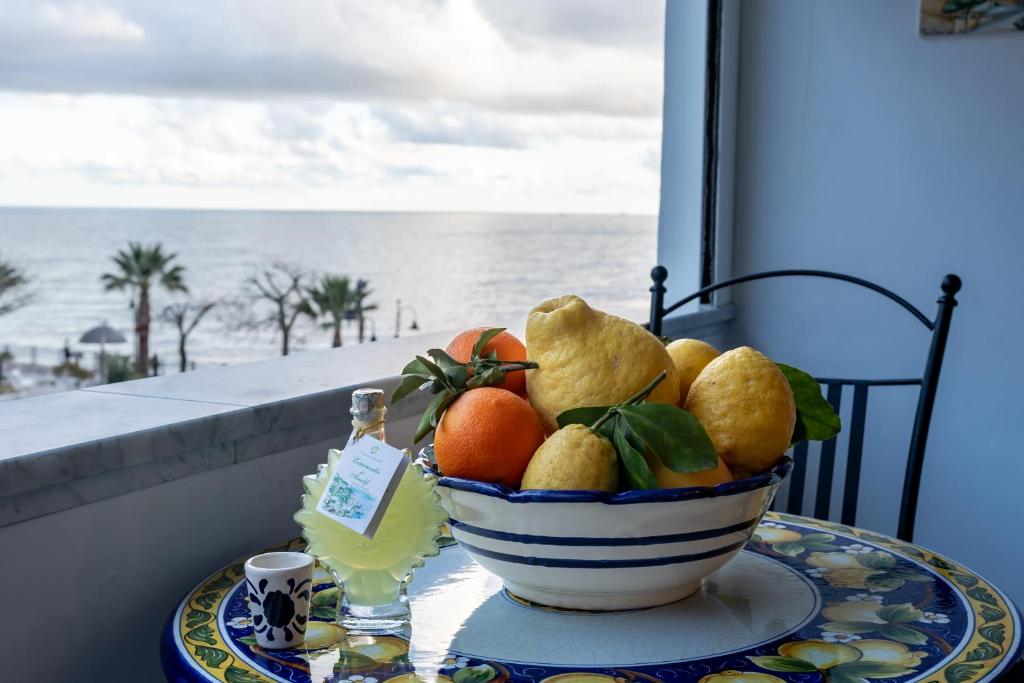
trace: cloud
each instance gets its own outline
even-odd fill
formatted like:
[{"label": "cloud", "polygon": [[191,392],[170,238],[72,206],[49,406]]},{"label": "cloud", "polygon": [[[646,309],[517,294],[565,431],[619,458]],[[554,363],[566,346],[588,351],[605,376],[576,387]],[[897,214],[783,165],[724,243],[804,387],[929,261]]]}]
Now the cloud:
[{"label": "cloud", "polygon": [[661,0],[524,2],[389,0],[385,3],[309,0],[202,0],[39,3],[35,0],[7,0],[0,9],[0,89],[46,92],[142,94],[179,97],[270,98],[317,97],[349,101],[418,102],[440,100],[460,102],[493,110],[598,112],[626,116],[657,116],[660,110],[661,43],[651,35],[661,31]]},{"label": "cloud", "polygon": [[402,107],[376,106],[371,109],[374,116],[385,125],[395,140],[423,144],[441,144],[504,148],[522,148],[527,146],[528,132],[504,125],[494,116],[489,116],[473,111],[460,110],[443,104],[434,104],[427,107]]}]

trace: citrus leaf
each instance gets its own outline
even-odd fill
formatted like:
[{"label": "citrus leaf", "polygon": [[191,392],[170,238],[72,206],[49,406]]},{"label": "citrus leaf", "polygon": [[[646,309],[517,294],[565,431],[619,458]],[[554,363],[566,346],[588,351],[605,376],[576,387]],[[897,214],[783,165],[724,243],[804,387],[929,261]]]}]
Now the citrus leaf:
[{"label": "citrus leaf", "polygon": [[852,634],[857,634],[873,632],[877,630],[881,625],[877,623],[861,621],[840,621],[836,622],[829,622],[822,625],[822,629],[835,633]]},{"label": "citrus leaf", "polygon": [[[608,411],[611,407],[580,407],[567,410],[560,413],[556,419],[559,429],[572,424],[582,424],[586,426],[592,425]],[[604,435],[611,439],[611,429],[613,420],[608,420],[599,431]],[[606,425],[609,428],[605,430]]]},{"label": "citrus leaf", "polygon": [[886,573],[879,573],[868,576],[865,580],[865,584],[868,589],[874,592],[883,592],[897,589],[903,586],[905,582],[903,579]]},{"label": "citrus leaf", "polygon": [[703,471],[717,467],[718,459],[713,444],[704,429],[693,415],[676,406],[655,403],[621,406],[619,412],[639,439],[672,471],[682,473]]},{"label": "citrus leaf", "polygon": [[785,542],[772,544],[772,549],[781,554],[792,557],[796,557],[803,553],[806,549],[800,541],[796,541],[792,542]]},{"label": "citrus leaf", "polygon": [[871,551],[873,552],[864,553],[856,556],[856,561],[863,566],[870,569],[881,570],[886,570],[892,568],[895,564],[895,557],[888,553],[880,551]]},{"label": "citrus leaf", "polygon": [[461,387],[465,385],[469,377],[469,370],[465,365],[457,364],[443,369],[448,378],[450,386]]},{"label": "citrus leaf", "polygon": [[447,353],[440,349],[429,349],[427,353],[431,358],[442,370],[446,370],[451,367],[464,365],[454,359]]},{"label": "citrus leaf", "polygon": [[218,668],[228,659],[228,653],[223,650],[211,647],[201,646],[197,646],[195,650],[196,655],[206,663],[211,668]]},{"label": "citrus leaf", "polygon": [[456,671],[452,678],[455,683],[485,683],[492,680],[496,675],[494,668],[487,664],[483,664],[473,667],[462,668]]},{"label": "citrus leaf", "polygon": [[969,596],[979,601],[993,606],[997,605],[996,598],[982,586],[977,586],[966,591]]},{"label": "citrus leaf", "polygon": [[980,627],[978,632],[986,639],[1001,646],[1005,639],[1005,625],[1001,624],[993,624]]},{"label": "citrus leaf", "polygon": [[621,423],[622,417],[618,415],[608,421],[614,423],[612,441],[623,465],[627,478],[628,489],[653,489],[659,486],[642,454],[631,445],[625,431],[626,427]]},{"label": "citrus leaf", "polygon": [[430,372],[418,357],[407,364],[403,369],[401,373],[403,375],[414,375],[426,379],[430,379],[432,376]]},{"label": "citrus leaf", "polygon": [[900,623],[915,622],[919,620],[923,617],[923,613],[917,609],[910,603],[901,603],[884,606],[877,611],[878,617],[890,623]]},{"label": "citrus leaf", "polygon": [[966,661],[976,661],[990,659],[1001,654],[1001,650],[988,643],[982,642],[978,646],[967,653],[966,657]]},{"label": "citrus leaf", "polygon": [[444,411],[455,399],[459,394],[451,389],[448,389],[436,395],[422,416],[414,436],[414,443],[418,443],[434,429]]},{"label": "citrus leaf", "polygon": [[898,624],[887,624],[879,627],[878,631],[883,637],[906,644],[917,645],[922,645],[926,643],[928,639],[926,635],[915,629]]},{"label": "citrus leaf", "polygon": [[473,360],[480,358],[482,351],[491,340],[507,328],[491,328],[483,331],[475,343],[472,349],[471,356]]},{"label": "citrus leaf", "polygon": [[828,402],[822,395],[820,384],[811,375],[794,367],[780,363],[776,363],[789,383],[792,390],[797,413],[796,422],[790,444],[795,444],[805,440],[826,441],[836,436],[841,431],[841,420]]},{"label": "citrus leaf", "polygon": [[944,676],[948,683],[962,683],[975,677],[978,671],[985,666],[980,663],[972,663],[962,662],[949,667],[944,672]]},{"label": "citrus leaf", "polygon": [[779,656],[748,656],[747,658],[761,668],[776,672],[811,673],[819,671],[812,663],[799,658]]},{"label": "citrus leaf", "polygon": [[393,404],[399,401],[414,391],[422,387],[427,383],[424,378],[418,375],[406,375],[399,386],[392,395],[391,402]]},{"label": "citrus leaf", "polygon": [[447,385],[448,381],[447,377],[439,366],[432,361],[421,356],[417,356],[416,359],[422,363],[427,369],[431,375],[443,384]]}]

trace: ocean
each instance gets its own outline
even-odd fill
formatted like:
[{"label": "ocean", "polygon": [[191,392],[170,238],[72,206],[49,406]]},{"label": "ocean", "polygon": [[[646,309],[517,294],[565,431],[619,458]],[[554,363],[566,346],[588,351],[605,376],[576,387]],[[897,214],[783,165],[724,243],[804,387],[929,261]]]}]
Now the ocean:
[{"label": "ocean", "polygon": [[[377,310],[369,314],[379,339],[395,335],[396,299],[403,303],[401,335],[407,335],[414,314],[421,332],[522,320],[531,307],[550,297],[574,292],[603,310],[637,320],[646,320],[650,269],[656,261],[656,216],[197,210],[0,208],[0,259],[14,263],[31,277],[32,304],[0,318],[0,348],[9,347],[18,362],[57,363],[65,341],[91,358],[97,348],[77,343],[84,331],[105,321],[126,335],[130,342],[110,348],[111,352],[132,353],[133,314],[128,292],[105,292],[99,277],[114,267],[110,258],[130,241],[162,244],[165,250],[176,253],[193,299],[241,301],[245,280],[275,261],[290,263],[311,274],[328,273],[368,279]],[[239,328],[237,308],[225,304],[211,313],[189,337],[190,358],[200,367],[275,357],[280,351],[276,333]],[[172,326],[155,320],[151,332],[151,350],[161,358],[161,372],[177,370],[177,334]],[[293,334],[292,351],[330,347],[331,335],[311,321],[301,320]],[[153,315],[184,296],[155,289],[152,296]],[[344,327],[343,344],[358,343],[355,324]]]}]

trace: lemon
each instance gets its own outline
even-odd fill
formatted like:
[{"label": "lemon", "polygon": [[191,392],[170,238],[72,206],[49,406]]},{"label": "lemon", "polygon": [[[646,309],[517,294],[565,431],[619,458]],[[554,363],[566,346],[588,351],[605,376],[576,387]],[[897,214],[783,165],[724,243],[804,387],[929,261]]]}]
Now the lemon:
[{"label": "lemon", "polygon": [[660,340],[638,324],[591,308],[584,300],[574,295],[567,295],[541,303],[529,313],[526,326],[526,342],[528,359],[539,363],[539,368],[527,371],[527,393],[547,432],[554,432],[557,428],[556,417],[564,411],[575,407],[612,405],[623,401],[642,389],[663,370],[667,375],[646,400],[677,405],[679,397],[678,375],[673,362]]},{"label": "lemon", "polygon": [[841,664],[857,661],[862,657],[862,653],[853,647],[847,645],[816,640],[809,640],[805,641],[794,641],[783,644],[778,649],[779,655],[801,659],[810,663],[820,670],[832,668]]},{"label": "lemon", "polygon": [[695,339],[678,339],[667,345],[666,349],[672,359],[679,375],[680,397],[680,404],[684,403],[688,394],[690,387],[700,372],[713,360],[721,354],[715,347],[701,340]]},{"label": "lemon", "polygon": [[673,471],[664,465],[659,457],[648,452],[643,455],[656,480],[659,488],[680,488],[700,486],[705,487],[712,487],[722,483],[732,481],[733,478],[730,471],[722,459],[718,457],[718,463],[716,468],[690,473],[681,473]]},{"label": "lemon", "polygon": [[750,347],[741,347],[724,353],[708,364],[699,374],[691,387],[684,408],[695,416],[707,432],[719,455],[737,478],[748,477],[769,469],[788,448],[795,424],[796,412],[792,391],[784,375],[771,360]]},{"label": "lemon", "polygon": [[574,490],[600,490],[614,492],[618,486],[618,472],[617,455],[611,443],[604,437],[593,433],[588,427],[581,424],[571,424],[555,432],[540,446],[531,459],[522,480],[521,489]]},{"label": "lemon", "polygon": [[784,680],[774,675],[756,672],[744,672],[729,670],[714,674],[711,674],[700,679],[699,683],[785,683]]}]

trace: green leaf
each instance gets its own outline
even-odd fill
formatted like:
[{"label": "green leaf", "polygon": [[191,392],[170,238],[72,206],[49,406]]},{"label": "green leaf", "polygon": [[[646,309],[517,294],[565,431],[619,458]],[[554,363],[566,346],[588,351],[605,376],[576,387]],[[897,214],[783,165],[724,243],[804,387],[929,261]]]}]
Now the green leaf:
[{"label": "green leaf", "polygon": [[228,667],[225,673],[225,678],[228,683],[261,683],[264,679],[256,674],[247,671],[239,667],[233,665]]},{"label": "green leaf", "polygon": [[330,588],[315,592],[311,595],[311,604],[314,606],[324,606],[335,607],[337,604],[340,590],[337,586]]},{"label": "green leaf", "polygon": [[460,387],[464,386],[466,384],[469,377],[469,369],[464,365],[460,364],[444,368],[445,373],[451,386]]},{"label": "green leaf", "polygon": [[867,633],[876,631],[882,625],[874,622],[856,621],[839,621],[837,622],[829,622],[822,625],[822,629],[835,633],[854,634]]},{"label": "green leaf", "polygon": [[948,562],[938,557],[932,556],[928,561],[929,564],[938,568],[946,570],[950,570],[955,569],[955,566]]},{"label": "green leaf", "polygon": [[841,664],[829,670],[834,682],[836,674],[853,677],[866,678],[889,678],[912,674],[914,670],[901,665],[867,661],[856,661]]},{"label": "green leaf", "polygon": [[748,656],[747,658],[761,668],[776,672],[811,673],[819,671],[812,663],[798,658],[778,656]]},{"label": "green leaf", "polygon": [[242,643],[251,647],[257,645],[257,641],[255,637],[256,636],[248,635],[237,638],[236,641]]},{"label": "green leaf", "polygon": [[426,366],[420,361],[419,356],[405,366],[400,374],[407,376],[417,376],[426,380],[431,378],[432,374]]},{"label": "green leaf", "polygon": [[979,633],[986,639],[1001,646],[1005,639],[1005,626],[1002,624],[992,624],[990,625],[986,625],[979,628]]},{"label": "green leaf", "polygon": [[226,576],[222,575],[216,579],[209,582],[204,588],[205,591],[220,591],[229,588],[233,585],[233,581]]},{"label": "green leaf", "polygon": [[891,572],[893,576],[899,577],[908,581],[923,583],[932,582],[933,577],[922,573],[911,570],[898,569]]},{"label": "green leaf", "polygon": [[195,650],[196,655],[201,659],[209,666],[213,668],[218,668],[228,659],[228,653],[220,649],[203,646],[197,646]]},{"label": "green leaf", "polygon": [[186,616],[186,628],[189,629],[209,621],[214,617],[210,612],[204,612],[199,610],[191,609]]},{"label": "green leaf", "polygon": [[893,567],[896,561],[894,556],[888,553],[879,551],[875,551],[862,554],[856,556],[857,562],[866,568],[880,570],[887,570]]},{"label": "green leaf", "polygon": [[984,667],[984,664],[962,662],[949,667],[944,671],[944,677],[948,683],[962,683],[975,677],[978,671]]},{"label": "green leaf", "polygon": [[982,606],[980,610],[981,615],[985,623],[987,623],[1001,619],[1005,616],[1005,612],[997,607],[986,606]]},{"label": "green leaf", "polygon": [[988,643],[983,642],[967,653],[966,658],[967,661],[977,661],[990,659],[999,655],[1003,652],[1000,649]]},{"label": "green leaf", "polygon": [[776,363],[790,384],[796,406],[797,418],[791,441],[792,445],[805,440],[825,441],[834,437],[841,431],[841,420],[822,395],[820,384],[810,375],[794,367],[780,363]]},{"label": "green leaf", "polygon": [[195,602],[207,610],[211,609],[219,597],[219,593],[206,593],[196,598]]},{"label": "green leaf", "polygon": [[881,626],[878,630],[883,637],[903,643],[914,645],[922,645],[927,643],[928,638],[924,633],[912,628],[898,624],[887,624]]},{"label": "green leaf", "polygon": [[402,382],[392,395],[391,402],[393,404],[397,402],[422,386],[427,383],[420,375],[410,375],[404,377]]},{"label": "green leaf", "polygon": [[213,637],[214,633],[210,626],[205,624],[203,625],[192,629],[186,632],[185,637],[186,640],[202,642],[212,646],[217,644]]},{"label": "green leaf", "polygon": [[815,532],[803,535],[801,539],[802,542],[821,543],[831,543],[835,540],[835,536],[831,534]]},{"label": "green leaf", "polygon": [[771,546],[773,550],[781,554],[792,557],[796,557],[803,553],[806,549],[800,541],[794,541],[792,542],[785,542],[773,544]]},{"label": "green leaf", "polygon": [[[582,424],[586,426],[592,425],[610,409],[610,407],[580,407],[567,410],[560,413],[556,419],[559,429],[571,424]],[[602,426],[601,433],[605,433],[604,426],[614,422],[614,420],[609,420]]]},{"label": "green leaf", "polygon": [[923,617],[923,612],[917,609],[910,603],[898,603],[884,606],[877,611],[878,617],[890,623],[900,623],[915,622],[919,620]]},{"label": "green leaf", "polygon": [[[491,340],[507,328],[490,328],[481,333],[480,337],[477,340],[472,349],[472,359],[476,359],[480,358],[482,351]],[[497,359],[496,354],[494,359]]]},{"label": "green leaf", "polygon": [[869,590],[878,592],[895,590],[903,586],[905,581],[901,578],[884,573],[869,575],[865,580],[865,584]]},{"label": "green leaf", "polygon": [[483,664],[474,667],[470,667],[459,669],[453,676],[454,683],[485,683],[492,680],[496,674],[494,668],[487,664]]},{"label": "green leaf", "polygon": [[997,605],[997,599],[987,590],[981,586],[977,586],[967,591],[967,595],[979,601],[993,606]]},{"label": "green leaf", "polygon": [[417,356],[416,358],[430,373],[436,379],[447,386],[448,378],[440,367],[432,361],[421,356]]},{"label": "green leaf", "polygon": [[336,609],[335,607],[321,606],[313,606],[310,611],[310,615],[322,619],[332,621],[337,617]]},{"label": "green leaf", "polygon": [[443,350],[434,348],[436,349],[429,349],[427,353],[431,358],[442,370],[446,370],[450,368],[464,365],[451,357],[448,353]]},{"label": "green leaf", "polygon": [[849,675],[841,671],[838,673],[830,673],[828,681],[831,683],[872,683],[867,679],[859,676]]},{"label": "green leaf", "polygon": [[658,487],[657,482],[646,461],[641,453],[632,447],[626,433],[626,427],[622,422],[622,417],[617,415],[608,422],[613,422],[613,443],[624,467],[624,471],[627,476],[627,488],[632,490],[639,489],[653,489]]},{"label": "green leaf", "polygon": [[950,575],[957,583],[967,588],[977,585],[978,581],[978,578],[972,575],[958,572],[951,572]]},{"label": "green leaf", "polygon": [[418,443],[434,429],[444,411],[459,395],[459,394],[449,388],[436,395],[422,416],[414,436],[414,443]]},{"label": "green leaf", "polygon": [[715,468],[719,461],[712,442],[703,428],[694,416],[677,406],[657,403],[643,403],[638,405],[623,406],[618,410],[631,429],[662,462],[670,470],[681,473],[702,471]]}]

